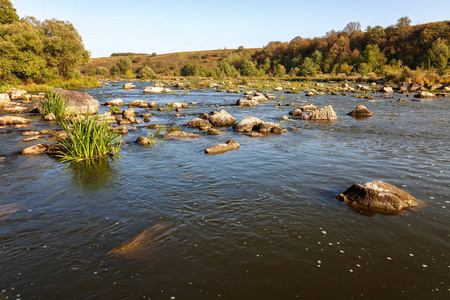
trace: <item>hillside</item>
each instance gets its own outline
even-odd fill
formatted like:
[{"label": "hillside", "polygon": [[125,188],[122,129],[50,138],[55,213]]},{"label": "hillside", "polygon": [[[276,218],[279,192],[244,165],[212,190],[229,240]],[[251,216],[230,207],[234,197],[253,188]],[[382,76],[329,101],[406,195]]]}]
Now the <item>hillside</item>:
[{"label": "hillside", "polygon": [[[188,62],[192,64],[198,64],[200,68],[215,69],[221,60],[229,59],[233,57],[244,57],[251,58],[255,52],[262,50],[258,48],[244,50],[232,49],[208,50],[203,51],[181,52],[157,55],[144,55],[132,56],[133,61],[132,66],[132,72],[136,73],[139,69],[143,67],[147,59],[151,60],[152,68],[158,75],[170,75],[175,71],[178,75],[182,67]],[[88,75],[89,71],[103,66],[109,70],[122,56],[110,56],[112,57],[91,58],[87,64],[81,66],[80,69],[81,73]]]}]

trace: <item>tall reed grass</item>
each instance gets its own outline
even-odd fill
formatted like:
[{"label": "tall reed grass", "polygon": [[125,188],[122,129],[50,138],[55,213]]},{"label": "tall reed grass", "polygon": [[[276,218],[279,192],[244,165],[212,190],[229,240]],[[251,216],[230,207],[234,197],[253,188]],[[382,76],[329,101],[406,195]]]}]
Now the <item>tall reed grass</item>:
[{"label": "tall reed grass", "polygon": [[63,130],[67,132],[68,137],[64,139],[60,139],[58,142],[62,149],[57,156],[64,161],[71,162],[110,156],[118,155],[121,143],[121,136],[117,132],[113,130],[111,125],[105,120],[100,120],[98,115],[93,115],[95,116],[78,117],[71,120],[61,120],[59,123]]},{"label": "tall reed grass", "polygon": [[44,99],[38,102],[37,105],[38,108],[40,113],[44,116],[48,115],[48,114],[52,113],[55,115],[56,119],[63,119],[66,115],[65,110],[66,112],[67,103],[60,93],[49,92],[48,94],[47,92],[47,98]]}]

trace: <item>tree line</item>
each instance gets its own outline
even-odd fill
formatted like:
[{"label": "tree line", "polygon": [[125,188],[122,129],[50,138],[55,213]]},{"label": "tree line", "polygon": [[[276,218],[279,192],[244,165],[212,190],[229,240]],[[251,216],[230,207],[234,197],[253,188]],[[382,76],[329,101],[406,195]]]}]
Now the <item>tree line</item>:
[{"label": "tree line", "polygon": [[15,9],[9,0],[0,0],[0,80],[10,82],[29,82],[44,83],[59,78],[67,79],[81,76],[76,68],[82,63],[87,63],[90,54],[84,47],[82,39],[78,32],[70,22],[53,19],[41,22],[33,17],[27,17],[20,19]]}]

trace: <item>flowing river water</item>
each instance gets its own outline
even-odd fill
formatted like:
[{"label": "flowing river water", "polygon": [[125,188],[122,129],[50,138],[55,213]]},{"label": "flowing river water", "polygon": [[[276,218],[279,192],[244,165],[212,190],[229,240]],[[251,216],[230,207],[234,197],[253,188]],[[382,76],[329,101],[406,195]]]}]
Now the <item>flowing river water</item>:
[{"label": "flowing river water", "polygon": [[[19,299],[439,299],[450,298],[450,98],[441,98],[419,102],[394,103],[378,94],[370,101],[349,96],[330,96],[305,97],[304,93],[296,94],[274,93],[278,99],[249,108],[238,108],[234,104],[242,95],[203,90],[178,91],[174,94],[144,95],[141,88],[149,83],[136,83],[138,89],[125,91],[120,83],[86,91],[102,103],[120,97],[125,103],[138,99],[158,102],[198,102],[181,113],[188,117],[174,118],[174,112],[152,111],[151,123],[173,123],[182,126],[202,112],[225,109],[239,121],[249,115],[274,123],[293,108],[283,105],[292,102],[299,104],[332,105],[338,116],[335,123],[317,123],[294,119],[279,122],[289,133],[253,138],[223,127],[221,135],[211,136],[201,133],[202,139],[166,140],[150,148],[135,144],[136,137],[153,133],[142,124],[125,136],[120,158],[99,161],[94,164],[83,163],[68,165],[46,155],[27,157],[20,155],[21,150],[30,145],[22,142],[20,132],[9,129],[0,131],[0,208],[9,213],[0,215],[0,298]],[[408,192],[427,205],[392,216],[363,214],[334,198],[355,182],[386,181]],[[128,255],[111,255],[111,250],[152,227],[139,249]],[[220,155],[205,155],[204,148],[230,140],[239,141],[241,149]],[[345,115],[361,103],[375,114],[372,118],[361,120]],[[50,127],[37,116],[31,116],[35,128],[42,129]],[[185,131],[199,133],[196,129],[181,127]],[[405,95],[394,94],[395,100]],[[274,108],[281,101],[282,108]],[[108,109],[100,106],[100,113]]]}]

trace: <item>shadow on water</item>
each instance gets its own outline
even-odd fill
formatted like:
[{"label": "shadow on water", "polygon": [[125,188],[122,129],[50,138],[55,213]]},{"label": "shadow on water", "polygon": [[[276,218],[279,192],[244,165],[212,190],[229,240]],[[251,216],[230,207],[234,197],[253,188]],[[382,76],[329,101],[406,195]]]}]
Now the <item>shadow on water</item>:
[{"label": "shadow on water", "polygon": [[79,162],[75,162],[67,164],[65,171],[66,173],[70,173],[73,175],[74,183],[86,191],[94,191],[106,188],[114,183],[116,179],[116,172],[112,165],[115,159],[109,158],[98,158],[96,159],[86,160]]}]

